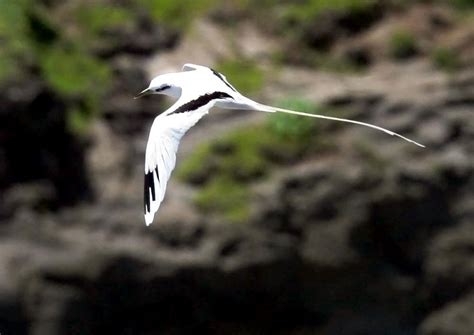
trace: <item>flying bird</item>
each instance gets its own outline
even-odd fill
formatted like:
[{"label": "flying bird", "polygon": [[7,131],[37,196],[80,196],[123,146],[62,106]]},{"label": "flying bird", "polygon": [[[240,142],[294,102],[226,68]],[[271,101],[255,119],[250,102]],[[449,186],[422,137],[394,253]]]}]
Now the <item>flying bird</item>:
[{"label": "flying bird", "polygon": [[220,108],[227,109],[253,110],[267,112],[280,112],[317,118],[346,122],[370,127],[401,138],[424,148],[424,146],[395,132],[370,124],[353,120],[315,114],[311,114],[265,105],[254,101],[242,95],[229,82],[224,75],[206,66],[190,64],[184,64],[182,72],[162,74],[152,79],[148,88],[139,93],[135,98],[153,94],[164,94],[177,99],[173,105],[155,118],[150,131],[146,149],[144,170],[145,174],[144,183],[144,218],[147,226],[151,224],[164,197],[167,184],[176,162],[176,154],[182,136],[215,106]]}]

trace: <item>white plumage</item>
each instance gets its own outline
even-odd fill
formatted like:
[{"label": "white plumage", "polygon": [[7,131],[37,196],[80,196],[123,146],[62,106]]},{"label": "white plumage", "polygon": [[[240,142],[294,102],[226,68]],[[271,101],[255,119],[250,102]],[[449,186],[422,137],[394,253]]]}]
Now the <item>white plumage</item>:
[{"label": "white plumage", "polygon": [[179,99],[170,108],[155,118],[151,128],[147,144],[145,159],[144,205],[146,225],[150,225],[153,221],[154,216],[157,212],[166,192],[166,185],[176,164],[176,153],[182,136],[205,115],[214,106],[227,109],[238,109],[255,110],[267,112],[279,112],[346,122],[367,126],[401,138],[422,147],[422,145],[403,136],[386,129],[374,125],[352,120],[332,117],[315,114],[310,114],[264,105],[247,98],[238,92],[227,80],[225,76],[207,67],[193,64],[184,64],[183,72],[166,74],[155,77],[151,82],[148,88],[141,92],[137,97],[150,94],[165,94]]}]

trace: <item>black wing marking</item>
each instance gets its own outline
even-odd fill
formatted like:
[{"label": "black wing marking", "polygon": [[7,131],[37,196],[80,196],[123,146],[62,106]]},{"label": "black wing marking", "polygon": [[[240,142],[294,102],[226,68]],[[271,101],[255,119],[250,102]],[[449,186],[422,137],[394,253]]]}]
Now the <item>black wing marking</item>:
[{"label": "black wing marking", "polygon": [[227,86],[232,90],[235,92],[237,92],[235,88],[230,84],[222,74],[211,68],[210,69],[213,73],[216,76]]},{"label": "black wing marking", "polygon": [[231,98],[233,97],[224,92],[212,92],[214,93],[205,94],[180,106],[176,110],[169,114],[169,115],[182,113],[192,111],[204,106],[211,102],[212,100],[219,99]]},{"label": "black wing marking", "polygon": [[153,201],[157,200],[156,199],[155,188],[154,178],[153,174],[155,171],[158,181],[160,180],[159,178],[158,167],[155,167],[155,169],[145,174],[144,183],[144,207],[145,213],[149,212],[151,211],[150,202],[150,189],[151,191],[151,196]]},{"label": "black wing marking", "polygon": [[[155,183],[154,176],[155,174],[159,184],[160,180],[158,166],[157,164],[153,169],[145,173],[144,180],[144,210],[146,214],[151,212],[151,202],[156,200],[158,195],[160,185]],[[225,92],[221,92],[217,91],[212,93],[205,94],[180,106],[168,115],[190,112],[194,111],[208,104],[214,100],[219,99],[224,99],[228,98],[233,99],[233,97]]]}]

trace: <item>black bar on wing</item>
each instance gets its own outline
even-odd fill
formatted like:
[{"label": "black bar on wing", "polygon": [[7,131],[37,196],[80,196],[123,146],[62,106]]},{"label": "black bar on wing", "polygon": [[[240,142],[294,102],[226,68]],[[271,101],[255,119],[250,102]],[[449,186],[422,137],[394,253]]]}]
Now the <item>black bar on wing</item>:
[{"label": "black bar on wing", "polygon": [[227,86],[232,90],[235,92],[237,92],[235,88],[225,79],[223,75],[211,68],[211,70],[215,76],[216,76]]},{"label": "black bar on wing", "polygon": [[151,210],[150,203],[150,194],[149,190],[151,189],[152,197],[153,202],[156,198],[155,195],[155,191],[153,175],[153,171],[151,171],[145,174],[144,183],[144,205],[145,213],[150,211]]},{"label": "black bar on wing", "polygon": [[195,110],[206,105],[212,101],[212,100],[228,98],[232,98],[233,97],[224,92],[214,92],[212,93],[205,94],[195,99],[190,101],[184,104],[179,107],[173,112],[169,114],[169,115],[181,113],[188,112]]}]

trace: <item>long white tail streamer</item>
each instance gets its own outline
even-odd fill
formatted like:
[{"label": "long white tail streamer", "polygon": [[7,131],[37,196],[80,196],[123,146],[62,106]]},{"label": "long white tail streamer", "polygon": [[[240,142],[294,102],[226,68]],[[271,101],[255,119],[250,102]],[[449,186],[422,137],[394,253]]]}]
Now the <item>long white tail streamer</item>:
[{"label": "long white tail streamer", "polygon": [[414,144],[421,147],[425,148],[425,146],[417,142],[410,139],[399,134],[384,128],[375,125],[354,120],[347,119],[328,116],[317,114],[312,114],[295,111],[276,107],[266,105],[258,103],[258,108],[263,111],[270,112],[280,112],[297,115],[310,117],[338,121],[356,124],[372,128],[386,133],[390,135],[399,137],[406,141]]}]

